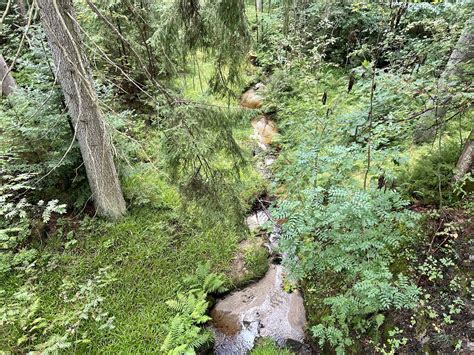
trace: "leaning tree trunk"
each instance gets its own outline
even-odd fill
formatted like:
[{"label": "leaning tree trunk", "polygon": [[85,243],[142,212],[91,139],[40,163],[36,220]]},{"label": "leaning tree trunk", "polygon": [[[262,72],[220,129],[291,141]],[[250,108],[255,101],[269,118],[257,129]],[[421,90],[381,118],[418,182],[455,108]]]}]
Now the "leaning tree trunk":
[{"label": "leaning tree trunk", "polygon": [[8,66],[2,54],[0,54],[0,96],[7,96],[10,94],[15,90],[17,86],[15,81],[11,74]]},{"label": "leaning tree trunk", "polygon": [[458,160],[454,177],[454,181],[458,181],[466,174],[472,171],[474,163],[474,129],[472,129],[469,135],[465,144],[462,152]]},{"label": "leaning tree trunk", "polygon": [[420,122],[415,132],[415,143],[422,143],[433,139],[436,133],[436,126],[442,126],[442,122],[448,111],[451,101],[451,95],[449,94],[450,84],[455,81],[470,80],[464,68],[466,63],[473,60],[474,56],[474,16],[471,16],[466,22],[462,32],[443,72],[438,81],[437,99],[430,99],[427,105],[428,111],[420,117]]},{"label": "leaning tree trunk", "polygon": [[76,14],[71,0],[38,0],[39,9],[41,20],[52,54],[55,65],[58,71],[57,76],[63,91],[67,108],[72,119],[77,140],[79,145],[96,208],[99,215],[114,219],[118,218],[125,214],[126,208],[113,158],[114,149],[107,131],[106,124],[101,115],[88,61],[84,53],[80,29],[76,21]]}]

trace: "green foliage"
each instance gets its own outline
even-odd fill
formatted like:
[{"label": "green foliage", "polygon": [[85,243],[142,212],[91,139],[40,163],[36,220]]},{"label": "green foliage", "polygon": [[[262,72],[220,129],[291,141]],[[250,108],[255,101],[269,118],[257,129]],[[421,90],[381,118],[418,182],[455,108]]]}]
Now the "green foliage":
[{"label": "green foliage", "polygon": [[243,155],[242,150],[233,137],[232,128],[237,126],[244,116],[240,110],[229,110],[217,108],[202,107],[191,104],[175,108],[163,124],[166,133],[162,136],[161,147],[165,168],[170,171],[171,179],[179,186],[182,193],[193,200],[206,200],[209,208],[214,206],[217,211],[233,211],[234,215],[240,215],[242,210],[241,202],[238,196],[240,169],[244,167],[247,162]]},{"label": "green foliage", "polygon": [[[156,28],[160,26],[161,17],[166,10],[167,4],[145,2],[137,0],[102,0],[93,2],[106,21],[99,16],[82,0],[77,8],[79,20],[85,31],[85,42],[89,51],[98,56],[98,72],[100,81],[116,84],[117,90],[117,98],[142,112],[152,112],[156,103],[149,93],[157,90],[151,81],[164,79],[180,70],[178,53],[174,52],[167,56],[163,54],[162,44],[155,46],[151,44]],[[119,35],[111,29],[109,23],[121,34]],[[106,53],[108,59],[101,54]],[[174,48],[170,43],[168,48]]]},{"label": "green foliage", "polygon": [[[78,225],[75,220],[59,224],[56,233],[36,245],[38,251],[33,277],[35,297],[40,297],[39,315],[50,323],[54,320],[55,329],[43,336],[41,332],[35,332],[35,341],[16,346],[16,340],[25,334],[21,327],[0,326],[0,346],[1,350],[26,352],[34,349],[29,345],[47,342],[50,335],[63,336],[62,324],[75,324],[77,314],[96,298],[92,294],[71,302],[66,302],[83,288],[88,288],[88,279],[94,280],[98,270],[112,266],[107,272],[117,280],[105,287],[95,288],[94,294],[103,299],[95,304],[102,310],[91,309],[88,320],[83,320],[75,334],[78,340],[84,338],[88,341],[74,344],[75,337],[66,339],[77,352],[159,352],[168,330],[163,325],[171,322],[175,314],[163,301],[175,298],[177,293],[185,294],[190,288],[202,288],[205,283],[207,291],[221,289],[223,279],[207,272],[196,272],[195,266],[210,260],[213,270],[229,272],[229,261],[236,249],[241,233],[228,219],[215,219],[196,206],[185,209],[154,208],[148,204],[130,210],[128,216],[118,223],[113,224],[97,219],[86,218]],[[7,278],[1,278],[0,289],[5,289],[5,304],[15,304],[10,296],[18,291],[23,281],[10,271]],[[115,317],[112,323],[115,329],[100,328],[111,316]],[[109,315],[99,322],[94,321],[94,317],[106,311]],[[72,323],[65,323],[56,319],[65,315]],[[194,281],[182,282],[186,275],[191,275]],[[67,297],[63,298],[61,291],[67,288]],[[26,304],[19,304],[17,308],[26,309]],[[70,227],[79,228],[71,233]]]},{"label": "green foliage", "polygon": [[246,250],[244,257],[245,266],[249,273],[252,279],[261,277],[265,274],[268,269],[268,250],[263,247],[256,246]]},{"label": "green foliage", "polygon": [[[80,328],[89,319],[94,320],[99,329],[113,329],[113,318],[103,311],[100,289],[109,285],[113,280],[106,269],[84,282],[70,282],[55,290],[58,297],[63,297],[63,303],[69,305],[67,311],[45,312],[44,294],[37,280],[50,266],[48,256],[41,253],[38,243],[44,236],[48,224],[52,224],[57,215],[65,213],[66,205],[58,203],[58,199],[52,199],[46,202],[38,199],[54,192],[61,193],[74,186],[80,190],[81,184],[71,184],[74,168],[80,165],[78,149],[73,143],[68,143],[72,138],[66,117],[58,107],[60,97],[55,89],[46,94],[45,83],[48,79],[43,66],[33,60],[22,61],[23,75],[18,81],[26,80],[42,82],[27,92],[19,90],[2,101],[0,112],[1,131],[5,134],[1,144],[0,215],[0,326],[0,348],[17,352],[39,351],[45,353],[54,352],[88,342],[88,335]],[[62,183],[64,190],[49,187]],[[33,31],[32,45],[38,39]]]},{"label": "green foliage", "polygon": [[[258,58],[264,70],[274,69],[273,82],[268,86],[267,109],[277,112],[278,125],[281,133],[281,150],[275,170],[275,179],[282,192],[272,215],[283,223],[279,248],[288,257],[283,261],[292,278],[303,282],[312,332],[323,349],[336,349],[339,353],[360,347],[360,339],[379,334],[388,314],[403,309],[414,309],[419,303],[420,291],[408,269],[397,267],[399,253],[415,241],[417,216],[406,208],[415,184],[427,199],[437,198],[440,184],[446,204],[454,201],[450,186],[453,168],[459,154],[459,144],[449,143],[442,137],[442,149],[411,148],[413,133],[425,104],[435,89],[436,78],[432,76],[445,66],[438,53],[449,54],[462,26],[462,20],[447,30],[446,25],[453,20],[453,6],[410,5],[404,10],[401,5],[349,3],[329,5],[331,10],[323,9],[323,4],[308,3],[289,9],[282,6],[264,22],[268,29],[257,46]],[[445,124],[441,132],[452,137],[467,129],[461,120]],[[393,351],[404,344],[396,333],[387,343],[383,351]],[[433,30],[428,37],[413,33],[418,20]],[[420,267],[436,276],[437,266],[428,261]],[[274,30],[285,25],[278,16],[288,19],[288,34]],[[370,103],[372,69],[375,74],[374,98]],[[366,168],[369,183],[367,190],[361,188]],[[457,97],[467,97],[462,87],[456,87]],[[334,65],[344,65],[350,72],[333,69]],[[425,152],[415,164],[413,157],[421,151]],[[320,57],[312,55],[313,45],[319,48],[315,51]]]},{"label": "green foliage", "polygon": [[114,328],[113,322],[115,318],[104,311],[102,289],[110,286],[115,280],[114,276],[109,267],[98,270],[96,274],[84,281],[65,279],[55,292],[68,307],[64,312],[58,309],[52,314],[45,312],[45,303],[41,296],[41,290],[37,282],[39,270],[33,262],[19,277],[23,283],[17,287],[9,288],[10,279],[6,278],[8,284],[0,292],[0,323],[1,327],[0,334],[4,339],[0,343],[3,349],[13,349],[17,351],[38,351],[42,353],[48,353],[89,343],[88,333],[82,329],[86,322],[92,322],[102,333]]},{"label": "green foliage", "polygon": [[[77,9],[100,100],[116,142],[118,167],[130,214],[117,224],[87,218],[79,220],[71,215],[59,222],[56,217],[66,209],[58,200],[78,209],[90,198],[79,152],[61,102],[41,27],[33,23],[12,72],[21,89],[0,101],[1,160],[0,197],[0,348],[8,352],[192,353],[212,338],[202,326],[207,321],[208,293],[221,292],[224,278],[202,266],[182,284],[181,280],[197,264],[210,260],[213,270],[227,272],[242,235],[243,211],[267,185],[249,165],[248,119],[255,114],[231,109],[206,92],[167,96],[155,81],[170,91],[181,81],[199,81],[201,89],[226,95],[230,102],[240,85],[251,38],[243,0],[149,2],[138,0],[98,0],[93,2],[122,36],[118,35],[81,0]],[[399,266],[397,255],[414,240],[416,217],[408,210],[404,198],[413,197],[427,203],[453,203],[456,194],[466,196],[464,185],[450,186],[451,175],[460,147],[441,138],[442,148],[410,147],[413,130],[428,99],[437,95],[436,83],[466,18],[473,12],[471,2],[415,3],[321,2],[274,1],[259,18],[255,61],[264,74],[272,74],[264,110],[277,113],[280,157],[274,167],[279,196],[274,213],[284,223],[280,248],[288,256],[284,261],[293,279],[302,279],[312,332],[323,345],[343,351],[368,335],[380,331],[394,311],[413,307],[420,297],[409,272],[443,292],[422,295],[414,325],[431,324],[438,335],[432,337],[446,349],[460,348],[448,331],[462,313],[467,277],[451,275],[457,260],[450,251],[460,229],[448,226],[435,234],[433,240],[448,240],[431,256]],[[450,92],[455,94],[446,121],[437,130],[453,138],[470,127],[472,115],[466,112],[472,98],[465,85],[450,85]],[[24,28],[15,9],[5,18],[0,39],[8,63],[14,59]],[[268,254],[260,247],[245,252],[245,265],[255,274],[264,273]],[[377,351],[392,353],[403,346],[408,333],[392,327],[384,344],[379,344]],[[265,341],[254,353],[288,353]],[[373,67],[376,81],[371,119],[368,115]],[[367,190],[360,189],[366,168],[369,182]],[[418,162],[412,160],[424,150]]]},{"label": "green foliage", "polygon": [[333,3],[329,2],[309,1],[292,6],[290,1],[282,1],[273,11],[259,15],[261,25],[259,39],[255,46],[258,57],[257,62],[266,72],[275,67],[301,67],[311,70],[317,68],[324,62],[330,62],[338,66],[357,67],[361,61],[372,58],[374,51],[380,51],[377,66],[390,66],[408,70],[417,67],[427,59],[431,62],[435,62],[438,68],[444,65],[442,58],[449,53],[463,22],[473,6],[467,2],[453,4],[444,2],[436,4],[421,3],[397,4],[348,1]]},{"label": "green foliage", "polygon": [[195,354],[194,350],[208,343],[212,338],[210,330],[204,330],[199,326],[206,322],[211,318],[206,315],[208,304],[205,293],[201,291],[197,293],[190,293],[186,295],[178,294],[176,300],[168,301],[167,304],[176,314],[172,320],[168,327],[169,331],[160,350],[164,353],[171,354]]},{"label": "green foliage", "polygon": [[396,327],[395,328],[389,331],[388,334],[387,345],[384,344],[382,347],[377,347],[376,349],[382,354],[386,355],[390,355],[395,354],[399,347],[406,344],[408,340],[406,337],[403,337],[403,331]]},{"label": "green foliage", "polygon": [[[324,3],[316,1],[308,1],[297,6],[285,5],[278,8],[276,13],[265,18],[261,40],[257,45],[257,51],[259,55],[259,63],[266,68],[273,66],[300,66],[310,69],[317,68],[324,60],[334,62],[341,65],[347,64],[350,54],[375,42],[379,23],[384,13],[388,11],[384,6],[363,6],[362,11],[356,11],[352,2],[333,3]],[[276,53],[274,57],[270,57],[272,53]],[[359,58],[354,58],[354,63]]]},{"label": "green foliage", "polygon": [[279,348],[272,339],[267,338],[263,338],[257,343],[255,347],[250,353],[252,355],[290,355],[293,353],[288,350]]},{"label": "green foliage", "polygon": [[304,203],[293,203],[289,201],[282,203],[275,213],[275,218],[288,219],[284,225],[280,247],[290,256],[285,263],[293,277],[302,278],[310,274],[317,279],[326,279],[330,274],[337,278],[343,287],[331,290],[332,296],[324,297],[322,301],[329,308],[329,312],[319,319],[319,324],[313,328],[313,334],[318,337],[321,345],[327,342],[341,351],[347,346],[352,345],[352,332],[363,333],[374,327],[378,328],[383,322],[383,312],[392,308],[413,308],[417,303],[418,289],[403,275],[396,276],[390,270],[390,266],[400,249],[406,244],[410,237],[409,230],[413,228],[416,219],[414,214],[402,208],[407,205],[396,192],[375,190],[366,192],[340,187],[333,187],[329,189],[315,188],[303,191]]},{"label": "green foliage", "polygon": [[[1,155],[15,157],[8,161],[9,169],[21,173],[32,173],[37,175],[40,199],[50,195],[58,196],[64,191],[70,189],[75,191],[71,197],[64,193],[64,200],[72,205],[79,199],[86,188],[84,172],[81,168],[81,159],[78,147],[72,139],[71,129],[68,124],[68,117],[60,107],[61,95],[55,90],[48,92],[38,89],[33,89],[26,91],[18,91],[4,100],[0,106],[0,126],[3,132],[4,139],[0,145]],[[54,184],[63,187],[54,189]]]},{"label": "green foliage", "polygon": [[33,228],[30,221],[35,220],[44,224],[49,222],[52,213],[64,214],[66,205],[62,204],[58,204],[58,200],[52,200],[45,204],[41,199],[36,205],[28,202],[29,195],[33,188],[32,180],[35,175],[29,174],[20,174],[13,177],[7,166],[0,168],[1,175],[0,196],[0,276],[14,268],[25,269],[34,264],[37,256],[37,250],[28,248],[25,242],[27,238],[31,235]]},{"label": "green foliage", "polygon": [[161,351],[168,354],[195,354],[195,350],[203,346],[212,340],[212,334],[210,330],[199,327],[211,318],[206,315],[209,304],[206,298],[209,293],[221,292],[225,291],[224,284],[224,280],[222,276],[210,272],[210,263],[199,265],[194,275],[186,277],[184,281],[187,291],[184,293],[178,293],[176,299],[167,301],[167,305],[176,313],[168,326],[168,333],[161,347]]},{"label": "green foliage", "polygon": [[429,151],[423,154],[406,169],[401,172],[397,182],[401,191],[405,196],[422,201],[428,204],[434,204],[439,205],[441,202],[448,203],[456,201],[457,197],[453,190],[452,182],[456,163],[462,149],[457,142],[451,140],[442,144],[441,149],[434,147]]},{"label": "green foliage", "polygon": [[393,346],[400,346],[409,341],[408,347],[416,343],[413,333],[417,336],[424,334],[426,341],[424,348],[435,348],[443,352],[457,351],[459,347],[460,327],[463,327],[463,312],[471,297],[472,291],[471,274],[469,266],[462,262],[465,248],[470,244],[469,220],[465,219],[467,211],[451,208],[430,211],[423,222],[423,229],[427,232],[421,236],[423,243],[416,244],[402,252],[400,263],[404,263],[419,281],[420,289],[420,300],[417,308],[407,316],[403,321],[397,320],[386,344],[382,347],[387,351]]},{"label": "green foliage", "polygon": [[[317,61],[308,53],[284,63],[285,68],[275,72],[276,82],[269,86],[269,108],[278,110],[278,123],[282,136],[281,140],[282,150],[277,163],[275,177],[283,192],[273,216],[283,222],[283,233],[279,246],[288,258],[284,261],[292,277],[303,281],[313,333],[323,347],[334,348],[341,352],[348,348],[358,346],[358,339],[377,333],[385,321],[385,315],[398,309],[413,309],[418,303],[420,293],[406,269],[394,268],[399,252],[413,242],[417,215],[407,210],[408,202],[395,190],[397,174],[406,169],[406,160],[412,157],[404,154],[410,145],[417,116],[427,99],[424,90],[433,86],[433,81],[426,73],[440,65],[431,59],[415,72],[406,68],[415,68],[416,63],[408,64],[408,51],[397,57],[397,51],[392,51],[390,41],[400,40],[391,35],[400,29],[388,28],[378,43],[371,30],[355,33],[358,43],[344,54],[335,52],[331,60],[336,62],[345,56],[354,70],[351,74],[331,69]],[[377,32],[383,16],[388,15],[386,7],[379,13],[378,5],[368,4],[358,8],[344,9],[345,4],[338,10],[350,12],[349,20],[340,19],[348,31],[369,26]],[[370,84],[368,69],[375,65],[386,70],[375,69],[376,86],[370,125],[368,119]],[[431,56],[429,42],[405,37],[401,48],[415,47]],[[366,191],[361,189],[361,180],[367,165],[367,148],[370,143],[370,155],[369,186]],[[454,36],[441,36],[440,30],[438,52],[452,45]],[[264,48],[263,59],[276,53],[276,49]],[[382,54],[376,62],[362,59],[372,59],[374,48]],[[306,71],[301,68],[314,68],[316,63],[322,69],[317,73]],[[354,79],[349,94],[344,76]],[[400,24],[403,29],[414,19],[410,18]],[[454,124],[450,124],[445,131],[453,134]],[[437,162],[431,162],[429,169],[438,169]],[[450,10],[443,14],[447,20],[451,14]],[[437,184],[429,189],[436,194]],[[343,36],[334,42],[347,40]],[[305,17],[304,10],[298,15]],[[288,37],[300,34],[295,32]]]},{"label": "green foliage", "polygon": [[245,11],[244,0],[225,0],[200,2],[196,0],[189,1],[175,0],[168,5],[161,18],[161,23],[151,39],[151,43],[165,52],[167,58],[188,58],[188,55],[195,55],[198,50],[207,54],[214,66],[214,71],[209,81],[212,92],[232,95],[236,86],[240,81],[240,76],[243,63],[250,44],[250,38]]},{"label": "green foliage", "polygon": [[46,203],[41,200],[34,204],[30,202],[37,175],[29,173],[15,174],[11,169],[18,167],[6,160],[1,168],[0,207],[0,285],[0,339],[0,347],[20,352],[27,351],[40,351],[46,353],[68,348],[88,341],[87,334],[80,331],[81,325],[89,318],[93,318],[102,329],[111,329],[113,320],[101,307],[103,300],[98,290],[110,284],[113,280],[106,269],[100,270],[98,275],[82,284],[71,283],[65,280],[60,291],[65,303],[70,305],[67,312],[58,312],[51,317],[44,314],[44,305],[37,279],[48,258],[41,257],[40,251],[26,242],[29,237],[41,238],[44,236],[34,231],[50,222],[53,214],[64,214],[66,205],[58,204],[58,200],[51,200]]},{"label": "green foliage", "polygon": [[222,163],[217,159],[224,155],[230,156],[233,160],[227,170],[235,171],[244,163],[240,148],[232,137],[232,126],[236,125],[241,118],[238,112],[234,114],[226,110],[212,110],[205,108],[187,105],[175,109],[167,120],[166,125],[167,131],[163,141],[163,150],[164,156],[174,178],[183,173],[186,186],[190,193],[197,192],[204,188],[210,193],[213,183],[227,173],[218,171],[216,164]]},{"label": "green foliage", "polygon": [[38,200],[58,199],[68,204],[70,208],[82,208],[85,202],[90,196],[79,148],[74,138],[72,124],[67,114],[62,95],[51,64],[45,37],[40,25],[34,21],[29,28],[26,42],[20,50],[19,43],[23,26],[18,27],[18,22],[9,27],[5,27],[5,35],[17,37],[12,41],[8,40],[5,53],[7,63],[11,64],[17,53],[16,61],[12,73],[19,87],[10,96],[0,98],[0,129],[3,133],[0,145],[0,153],[2,161],[13,174],[31,173],[36,175],[34,195]]},{"label": "green foliage", "polygon": [[205,263],[199,264],[194,273],[185,277],[183,283],[188,291],[197,290],[201,290],[208,294],[215,293],[222,293],[226,291],[226,289],[224,286],[225,281],[222,274],[211,273],[211,266],[209,262]]},{"label": "green foliage", "polygon": [[166,182],[166,177],[156,171],[157,169],[145,164],[129,170],[123,175],[125,175],[122,181],[122,188],[125,198],[130,202],[132,206],[147,206],[157,208],[173,209],[179,206],[181,201],[181,197],[174,187],[167,183]]}]

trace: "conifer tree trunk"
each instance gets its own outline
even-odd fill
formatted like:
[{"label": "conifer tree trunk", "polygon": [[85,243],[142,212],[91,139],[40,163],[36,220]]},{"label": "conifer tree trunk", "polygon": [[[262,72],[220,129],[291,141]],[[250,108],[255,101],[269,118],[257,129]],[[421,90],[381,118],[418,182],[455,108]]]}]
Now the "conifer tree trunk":
[{"label": "conifer tree trunk", "polygon": [[435,124],[441,124],[448,111],[451,101],[451,97],[449,93],[450,82],[462,80],[470,80],[464,69],[464,65],[468,62],[474,60],[474,16],[471,16],[466,22],[463,31],[460,36],[444,70],[438,82],[437,99],[435,100],[430,99],[426,106],[432,109],[420,117],[420,123],[415,132],[415,143],[421,143],[426,142],[433,138],[436,132]]},{"label": "conifer tree trunk", "polygon": [[113,146],[99,108],[97,96],[93,82],[89,65],[83,49],[81,34],[77,22],[72,0],[38,0],[39,9],[41,20],[52,54],[54,62],[58,72],[58,80],[61,85],[67,107],[73,123],[77,140],[79,144],[87,175],[96,208],[99,215],[115,220],[125,214],[126,208],[113,158]]},{"label": "conifer tree trunk", "polygon": [[0,54],[0,96],[7,96],[13,92],[16,88],[17,87],[16,83],[9,70],[9,68],[2,54]]},{"label": "conifer tree trunk", "polygon": [[467,173],[472,171],[474,163],[474,129],[472,129],[469,135],[465,144],[462,152],[458,160],[454,177],[454,181],[458,181]]}]

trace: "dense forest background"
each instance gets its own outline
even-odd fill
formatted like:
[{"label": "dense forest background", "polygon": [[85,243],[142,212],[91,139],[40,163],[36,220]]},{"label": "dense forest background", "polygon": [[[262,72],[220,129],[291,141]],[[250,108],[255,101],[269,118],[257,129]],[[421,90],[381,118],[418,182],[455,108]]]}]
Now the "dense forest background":
[{"label": "dense forest background", "polygon": [[[244,287],[265,275],[271,256],[261,240],[277,228],[281,236],[277,247],[285,272],[285,292],[302,291],[307,316],[306,337],[312,353],[468,353],[474,351],[472,289],[474,186],[474,122],[472,108],[474,59],[474,3],[470,1],[409,1],[215,0],[0,0],[0,174],[0,353],[139,353],[190,354],[212,348],[209,311],[218,295]],[[252,136],[255,116],[272,126],[271,140],[259,145]],[[254,230],[245,224],[245,216],[264,208],[270,221]],[[260,354],[293,353],[264,338],[251,353]],[[234,272],[237,258],[244,271]]]}]

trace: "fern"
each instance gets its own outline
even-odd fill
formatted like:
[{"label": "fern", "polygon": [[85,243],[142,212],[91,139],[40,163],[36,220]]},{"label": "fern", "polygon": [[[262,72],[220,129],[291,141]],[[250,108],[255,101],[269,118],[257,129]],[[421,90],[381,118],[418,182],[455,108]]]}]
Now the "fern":
[{"label": "fern", "polygon": [[200,348],[212,340],[212,333],[208,330],[201,327],[204,323],[209,322],[210,318],[206,313],[209,306],[207,299],[208,293],[222,292],[226,290],[224,287],[224,279],[222,275],[216,274],[210,272],[210,264],[206,263],[198,266],[194,274],[187,276],[184,280],[183,287],[186,291],[177,294],[176,298],[165,303],[174,311],[175,315],[168,325],[168,333],[161,347],[161,351],[170,355],[177,354],[195,354],[195,350]]},{"label": "fern", "polygon": [[188,276],[184,278],[184,284],[188,290],[191,289],[201,290],[201,289],[207,293],[222,293],[226,291],[226,289],[224,286],[225,281],[222,275],[213,273],[210,270],[210,263],[203,263],[198,266],[194,274]]}]

